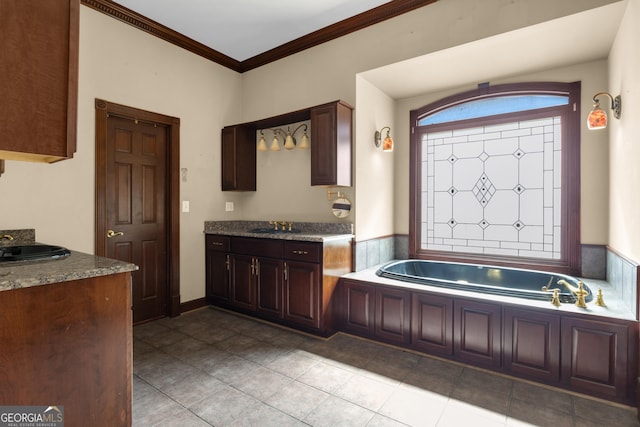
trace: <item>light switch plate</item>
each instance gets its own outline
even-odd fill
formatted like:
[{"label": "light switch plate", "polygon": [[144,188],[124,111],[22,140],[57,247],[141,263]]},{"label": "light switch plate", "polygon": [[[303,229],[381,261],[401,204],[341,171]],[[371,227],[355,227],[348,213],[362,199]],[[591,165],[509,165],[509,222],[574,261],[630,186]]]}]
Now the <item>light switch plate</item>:
[{"label": "light switch plate", "polygon": [[226,202],[225,207],[225,211],[230,212],[234,210],[234,203],[232,202]]},{"label": "light switch plate", "polygon": [[182,202],[182,212],[186,213],[190,211],[190,202],[185,200],[185,201]]}]

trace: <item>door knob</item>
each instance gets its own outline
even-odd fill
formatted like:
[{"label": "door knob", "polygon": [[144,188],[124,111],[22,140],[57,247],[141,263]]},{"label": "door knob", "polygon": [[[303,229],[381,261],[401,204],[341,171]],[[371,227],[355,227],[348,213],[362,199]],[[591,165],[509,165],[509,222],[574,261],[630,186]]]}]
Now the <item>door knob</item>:
[{"label": "door knob", "polygon": [[111,238],[117,236],[121,236],[125,234],[122,232],[116,232],[113,230],[109,229],[107,232],[107,238]]}]

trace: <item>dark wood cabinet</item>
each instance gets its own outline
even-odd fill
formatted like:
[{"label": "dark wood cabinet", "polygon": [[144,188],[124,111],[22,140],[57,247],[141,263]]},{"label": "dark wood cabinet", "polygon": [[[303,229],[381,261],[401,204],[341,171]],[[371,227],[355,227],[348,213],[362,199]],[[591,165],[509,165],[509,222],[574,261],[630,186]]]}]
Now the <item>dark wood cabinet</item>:
[{"label": "dark wood cabinet", "polygon": [[282,317],[283,309],[282,299],[283,277],[283,261],[279,259],[261,258],[256,258],[255,270],[257,298],[256,305],[256,311],[267,316],[272,316],[278,318]]},{"label": "dark wood cabinet", "polygon": [[547,382],[557,382],[560,377],[560,316],[556,314],[550,314],[542,311],[526,310],[507,306],[504,310],[504,366],[505,370],[518,375]]},{"label": "dark wood cabinet", "polygon": [[[133,339],[131,289],[131,274],[127,272],[5,291],[0,292],[0,321],[3,326],[0,330],[1,349],[0,358],[0,401],[4,405],[41,405],[54,404],[63,406],[65,426],[132,426],[132,345]],[[35,425],[40,423],[14,423],[24,425]]]},{"label": "dark wood cabinet", "polygon": [[222,132],[221,149],[222,191],[256,191],[256,136],[254,127],[246,125],[237,125],[223,128]]},{"label": "dark wood cabinet", "polygon": [[432,354],[447,356],[453,355],[453,299],[430,294],[420,293],[414,293],[412,296],[412,343],[415,348]]},{"label": "dark wood cabinet", "polygon": [[[333,333],[333,313],[332,306],[333,292],[340,275],[351,271],[351,239],[337,239],[329,243],[283,240],[207,234],[207,300],[211,303],[317,334],[325,336]],[[223,262],[229,264],[229,298],[220,297],[221,290],[211,281],[223,275]],[[223,244],[213,247],[213,243],[219,243],[221,238],[229,241],[228,248],[217,257],[214,252],[227,246]]]},{"label": "dark wood cabinet", "polygon": [[320,329],[320,265],[316,263],[286,260],[285,263],[285,287],[284,294],[285,302],[284,319],[299,325],[316,329]]},{"label": "dark wood cabinet", "polygon": [[496,304],[460,299],[455,299],[454,304],[454,321],[457,325],[454,330],[454,353],[458,359],[479,366],[494,368],[501,367],[501,306]]},{"label": "dark wood cabinet", "polygon": [[0,159],[53,162],[73,157],[76,147],[79,28],[80,0],[50,0],[36,3],[19,0],[2,0],[0,18],[0,50],[2,57],[0,64],[0,117]]},{"label": "dark wood cabinet", "polygon": [[411,309],[410,305],[411,301],[410,292],[384,287],[374,287],[343,279],[339,293],[342,298],[339,311],[339,320],[341,330],[365,337],[374,338],[390,343],[406,345],[411,341]]},{"label": "dark wood cabinet", "polygon": [[631,395],[637,376],[637,367],[630,360],[637,360],[636,348],[637,340],[633,339],[634,345],[629,346],[630,331],[637,335],[637,325],[614,323],[567,317],[562,319],[561,329],[562,333],[562,381],[574,390],[606,398],[624,401],[627,396]]},{"label": "dark wood cabinet", "polygon": [[402,290],[381,287],[376,289],[375,294],[375,310],[374,335],[382,340],[393,343],[406,344],[410,343],[410,293]]},{"label": "dark wood cabinet", "polygon": [[303,121],[310,121],[310,129],[311,185],[336,186],[352,186],[352,107],[342,100],[329,103],[257,121],[228,126],[222,129],[222,158],[221,162],[222,174],[222,191],[256,191],[256,132],[261,129],[276,128]]},{"label": "dark wood cabinet", "polygon": [[322,185],[351,186],[351,178],[352,122],[352,107],[342,101],[338,101],[311,108],[311,185]]},{"label": "dark wood cabinet", "polygon": [[340,305],[340,329],[346,332],[366,337],[373,337],[374,333],[374,326],[375,288],[347,280],[341,281],[341,289],[339,295],[341,296]]},{"label": "dark wood cabinet", "polygon": [[226,302],[230,300],[230,257],[228,253],[229,249],[229,238],[226,236],[219,236],[207,235],[205,239],[206,269],[206,297],[211,302],[215,300]]}]

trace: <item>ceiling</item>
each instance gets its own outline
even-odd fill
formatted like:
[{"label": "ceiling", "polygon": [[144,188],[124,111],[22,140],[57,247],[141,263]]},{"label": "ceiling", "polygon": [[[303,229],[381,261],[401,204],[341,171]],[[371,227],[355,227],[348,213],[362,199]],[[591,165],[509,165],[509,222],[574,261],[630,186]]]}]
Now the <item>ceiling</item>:
[{"label": "ceiling", "polygon": [[399,99],[455,87],[498,80],[529,73],[538,72],[607,58],[617,34],[627,3],[620,1],[604,6],[460,45],[361,73],[364,78],[394,99]]},{"label": "ceiling", "polygon": [[432,3],[438,0],[210,0],[80,0],[83,4],[239,72],[246,71],[401,14]]}]

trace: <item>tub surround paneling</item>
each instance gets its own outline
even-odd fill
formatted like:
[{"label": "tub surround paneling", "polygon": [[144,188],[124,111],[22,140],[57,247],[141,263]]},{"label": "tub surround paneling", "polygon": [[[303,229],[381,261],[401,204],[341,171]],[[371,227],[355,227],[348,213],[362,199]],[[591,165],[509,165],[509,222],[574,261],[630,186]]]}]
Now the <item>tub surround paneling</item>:
[{"label": "tub surround paneling", "polygon": [[607,281],[611,286],[612,290],[616,298],[623,302],[626,308],[634,313],[637,320],[638,318],[638,286],[640,271],[640,266],[636,263],[622,256],[610,248],[607,251],[607,274],[606,272]]},{"label": "tub surround paneling", "polygon": [[452,289],[445,290],[430,286],[402,282],[378,277],[373,268],[343,276],[338,287],[337,325],[339,330],[372,339],[409,348],[476,366],[630,405],[635,405],[635,387],[638,368],[638,323],[632,313],[610,293],[605,282],[595,280],[587,283],[596,289],[602,285],[607,307],[599,307],[590,302],[587,309],[581,309],[570,303],[555,307],[546,301],[521,300],[517,298],[480,294]]},{"label": "tub surround paneling", "polygon": [[605,245],[581,245],[581,277],[603,280],[605,280],[607,275],[607,250]]}]

